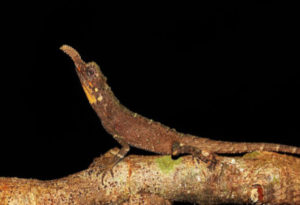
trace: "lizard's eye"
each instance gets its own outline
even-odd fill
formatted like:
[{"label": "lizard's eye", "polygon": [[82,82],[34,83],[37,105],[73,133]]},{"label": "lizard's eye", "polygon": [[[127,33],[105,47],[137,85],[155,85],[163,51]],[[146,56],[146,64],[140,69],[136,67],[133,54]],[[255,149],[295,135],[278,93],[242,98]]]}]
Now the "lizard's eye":
[{"label": "lizard's eye", "polygon": [[89,79],[92,80],[97,76],[97,71],[95,67],[93,66],[88,66],[86,70],[86,74]]},{"label": "lizard's eye", "polygon": [[90,78],[91,77],[94,75],[95,71],[91,68],[87,70],[87,74]]},{"label": "lizard's eye", "polygon": [[92,63],[88,63],[86,69],[85,69],[83,74],[88,81],[93,81],[99,79],[100,73],[101,75],[100,70],[96,63],[90,62]]}]

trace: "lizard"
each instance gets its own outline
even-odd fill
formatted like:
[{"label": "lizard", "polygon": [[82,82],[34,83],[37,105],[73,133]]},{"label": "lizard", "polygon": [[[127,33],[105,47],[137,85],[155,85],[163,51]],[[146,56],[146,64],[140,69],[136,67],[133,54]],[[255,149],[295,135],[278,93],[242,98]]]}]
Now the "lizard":
[{"label": "lizard", "polygon": [[128,152],[131,146],[156,153],[169,155],[190,154],[196,155],[201,160],[206,162],[213,161],[215,164],[215,154],[233,154],[250,152],[255,151],[267,151],[280,152],[294,154],[300,154],[300,147],[278,144],[258,142],[260,143],[248,142],[234,142],[220,141],[178,132],[176,130],[131,111],[123,105],[118,100],[107,83],[107,79],[103,74],[99,66],[94,62],[84,62],[78,52],[72,46],[64,45],[59,48],[71,57],[75,65],[77,74],[87,98],[90,104],[100,119],[104,129],[116,139],[122,146],[119,152],[108,167],[112,174],[112,169]]}]

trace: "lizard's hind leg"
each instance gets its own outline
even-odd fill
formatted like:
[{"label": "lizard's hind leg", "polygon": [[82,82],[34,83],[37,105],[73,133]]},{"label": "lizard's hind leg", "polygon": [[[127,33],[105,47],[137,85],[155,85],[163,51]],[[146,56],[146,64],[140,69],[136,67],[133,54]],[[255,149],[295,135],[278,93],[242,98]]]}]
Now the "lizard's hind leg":
[{"label": "lizard's hind leg", "polygon": [[105,165],[106,166],[102,168],[103,170],[102,181],[102,185],[105,176],[109,171],[112,177],[114,176],[113,171],[114,166],[124,158],[129,151],[130,149],[129,145],[120,137],[116,135],[113,137],[119,142],[122,147],[121,148],[118,152],[119,153],[114,153],[114,157],[111,158],[110,162]]},{"label": "lizard's hind leg", "polygon": [[193,158],[194,158],[199,162],[198,160],[205,162],[208,166],[209,169],[214,169],[217,163],[217,160],[215,154],[205,150],[201,150],[198,148],[180,143],[178,142],[174,142],[172,146],[172,155],[175,156],[181,154],[191,154]]}]

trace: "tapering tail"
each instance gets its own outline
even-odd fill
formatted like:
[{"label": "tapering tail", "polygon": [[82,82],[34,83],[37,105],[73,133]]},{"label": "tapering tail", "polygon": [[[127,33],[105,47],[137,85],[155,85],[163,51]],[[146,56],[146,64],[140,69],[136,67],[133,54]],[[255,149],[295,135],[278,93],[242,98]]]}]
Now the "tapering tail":
[{"label": "tapering tail", "polygon": [[210,151],[215,153],[226,154],[243,153],[255,151],[265,151],[280,152],[300,155],[300,147],[286,145],[269,143],[259,143],[237,142],[231,142],[212,140],[211,139],[192,136],[186,136],[188,137],[183,137],[182,142],[188,146],[192,146],[199,149],[204,150]]}]

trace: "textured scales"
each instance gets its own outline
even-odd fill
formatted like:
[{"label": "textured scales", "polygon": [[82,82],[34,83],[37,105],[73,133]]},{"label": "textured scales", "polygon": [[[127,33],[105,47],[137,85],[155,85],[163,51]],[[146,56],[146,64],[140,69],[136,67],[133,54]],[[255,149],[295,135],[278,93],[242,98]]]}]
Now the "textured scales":
[{"label": "textured scales", "polygon": [[204,150],[213,153],[243,153],[257,150],[281,152],[295,154],[300,154],[300,148],[298,147],[277,144],[267,143],[241,143],[220,141],[212,140],[207,138],[197,137],[192,135],[180,133],[158,122],[153,121],[136,113],[132,112],[121,104],[115,96],[106,82],[106,78],[102,73],[98,65],[94,62],[86,63],[82,60],[80,56],[76,50],[69,46],[64,45],[60,48],[73,59],[76,69],[76,70],[84,90],[91,105],[101,120],[102,124],[106,131],[125,147],[120,155],[120,158],[128,152],[129,148],[126,144],[142,149],[162,154],[169,154],[192,153],[196,150]]}]

